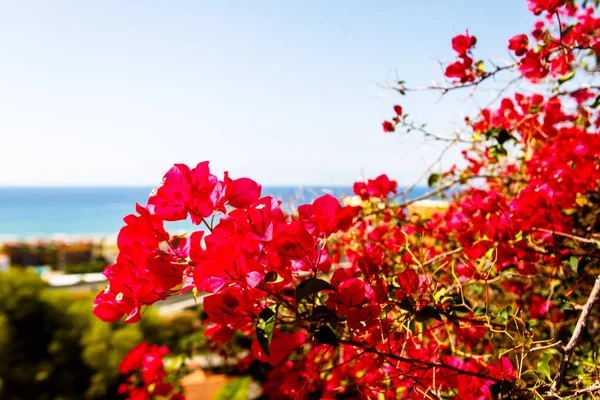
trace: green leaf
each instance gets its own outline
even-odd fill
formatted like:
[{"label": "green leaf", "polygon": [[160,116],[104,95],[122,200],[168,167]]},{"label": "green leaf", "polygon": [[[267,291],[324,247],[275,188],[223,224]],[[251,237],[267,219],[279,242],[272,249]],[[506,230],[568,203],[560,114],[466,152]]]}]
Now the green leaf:
[{"label": "green leaf", "polygon": [[302,282],[297,286],[296,291],[296,303],[298,304],[303,299],[312,294],[317,293],[324,290],[336,290],[329,282],[318,278],[312,278]]},{"label": "green leaf", "polygon": [[497,144],[489,148],[489,152],[490,156],[496,158],[497,160],[500,156],[504,156],[507,155],[507,151],[501,144]]},{"label": "green leaf", "polygon": [[[577,24],[572,24],[563,29],[562,33],[562,37],[563,36],[567,37],[566,36],[576,25]],[[575,5],[573,1],[572,3],[574,5]]]},{"label": "green leaf", "polygon": [[593,104],[590,107],[594,109],[598,107],[599,105],[600,107],[600,95],[598,95],[595,100]]},{"label": "green leaf", "polygon": [[252,380],[249,376],[234,379],[228,383],[224,384],[213,397],[214,400],[244,400],[248,398],[248,393]]},{"label": "green leaf", "polygon": [[458,305],[453,307],[453,312],[458,316],[462,316],[469,315],[471,312],[466,306],[462,305]]},{"label": "green leaf", "polygon": [[172,248],[177,249],[182,239],[186,237],[187,233],[183,233],[183,234],[176,236],[171,242],[171,246]]},{"label": "green leaf", "polygon": [[505,324],[508,322],[510,314],[509,313],[509,307],[511,312],[512,312],[512,308],[510,308],[510,306],[504,308],[498,312],[497,317],[501,322],[501,323]]},{"label": "green leaf", "polygon": [[273,329],[274,327],[276,314],[278,305],[272,305],[272,306],[265,308],[259,313],[256,328],[257,340],[259,344],[266,354],[270,356],[270,347]]},{"label": "green leaf", "polygon": [[515,235],[515,240],[518,241],[522,241],[523,239],[523,233],[524,232],[520,231]]},{"label": "green leaf", "polygon": [[420,311],[415,314],[415,319],[419,322],[423,322],[428,320],[429,319],[435,319],[441,322],[442,322],[442,319],[440,314],[433,306],[429,305],[423,307]]},{"label": "green leaf", "polygon": [[198,291],[197,287],[193,287],[192,290],[192,292],[195,303],[197,303],[198,295]]},{"label": "green leaf", "polygon": [[458,328],[460,328],[460,323],[457,314],[454,312],[452,312],[448,314],[445,314],[448,320],[452,323]]},{"label": "green leaf", "polygon": [[416,305],[416,301],[411,297],[405,297],[399,304],[399,306],[400,308],[410,312],[414,311],[415,305]]},{"label": "green leaf", "polygon": [[327,344],[336,347],[338,346],[338,340],[335,334],[331,328],[326,325],[318,327],[314,334],[314,338],[316,342],[323,344]]},{"label": "green leaf", "polygon": [[278,283],[283,281],[283,278],[280,276],[275,272],[267,272],[265,275],[264,279],[264,283],[266,284],[271,283]]},{"label": "green leaf", "polygon": [[577,257],[572,255],[569,260],[569,265],[572,271],[576,273],[578,272],[579,262],[577,258]]},{"label": "green leaf", "polygon": [[429,175],[428,180],[428,186],[431,187],[432,187],[438,183],[440,179],[440,174],[438,173],[433,173]]},{"label": "green leaf", "polygon": [[539,320],[529,320],[526,322],[526,326],[528,330],[530,330],[540,325],[541,321]]},{"label": "green leaf", "polygon": [[503,144],[507,141],[511,139],[512,139],[512,137],[507,129],[501,129],[496,136],[496,141],[497,139],[498,143],[502,145]]},{"label": "green leaf", "polygon": [[446,289],[444,288],[439,289],[441,290],[436,291],[433,295],[434,298],[436,302],[440,303],[441,302],[443,303],[442,299],[445,295],[446,293]]},{"label": "green leaf", "polygon": [[497,398],[501,395],[503,395],[507,394],[513,389],[513,385],[510,381],[504,380],[502,380],[502,381],[494,383],[495,384],[490,385],[489,389],[490,393],[492,396],[492,398]]},{"label": "green leaf", "polygon": [[527,380],[532,379],[536,381],[544,381],[544,376],[539,372],[535,370],[527,370],[522,373],[521,378],[522,378]]},{"label": "green leaf", "polygon": [[537,370],[541,375],[544,379],[547,382],[551,381],[551,374],[550,367],[549,363],[553,356],[551,354],[547,353],[543,353],[540,360],[537,365]]},{"label": "green leaf", "polygon": [[331,310],[325,306],[318,306],[314,308],[311,316],[307,319],[311,322],[321,322],[336,323],[339,319],[335,311]]},{"label": "green leaf", "polygon": [[574,69],[570,71],[570,72],[563,76],[558,79],[559,85],[564,83],[572,79],[575,75],[575,71]]},{"label": "green leaf", "polygon": [[389,304],[388,304],[383,308],[383,312],[386,314],[387,314],[393,310],[396,306],[395,304],[391,303]]},{"label": "green leaf", "polygon": [[485,316],[486,314],[486,307],[484,306],[478,306],[474,309],[473,313],[475,317],[481,316]]},{"label": "green leaf", "polygon": [[507,308],[503,308],[498,314],[498,316],[500,319],[507,320],[508,318],[508,313],[506,309]]}]

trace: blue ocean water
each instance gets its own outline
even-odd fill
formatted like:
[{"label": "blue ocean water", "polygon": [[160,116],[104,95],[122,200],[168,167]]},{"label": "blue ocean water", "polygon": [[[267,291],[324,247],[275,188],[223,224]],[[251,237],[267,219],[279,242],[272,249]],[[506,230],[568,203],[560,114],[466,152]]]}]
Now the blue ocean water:
[{"label": "blue ocean water", "polygon": [[[116,236],[123,224],[122,217],[135,212],[135,202],[145,205],[152,188],[148,187],[0,187],[0,241],[20,239],[73,237],[79,236],[96,237]],[[269,195],[281,200],[284,207],[307,203],[326,193],[339,197],[352,194],[351,187],[335,187],[331,188],[311,186],[312,187],[263,187],[263,195]],[[169,230],[191,231],[193,226],[184,222],[174,224],[168,227]],[[410,192],[410,197],[418,196],[427,190],[419,187]]]}]

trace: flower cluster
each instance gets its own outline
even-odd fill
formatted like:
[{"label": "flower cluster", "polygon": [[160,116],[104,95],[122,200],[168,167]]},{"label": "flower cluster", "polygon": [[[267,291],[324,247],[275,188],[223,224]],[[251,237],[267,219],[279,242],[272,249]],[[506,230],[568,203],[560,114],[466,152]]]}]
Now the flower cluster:
[{"label": "flower cluster", "polygon": [[119,393],[126,395],[129,400],[149,400],[158,396],[162,398],[173,400],[186,400],[180,391],[175,391],[173,384],[166,381],[167,373],[164,368],[163,361],[163,357],[168,353],[168,349],[164,346],[150,345],[146,342],[142,342],[131,350],[120,363],[119,368],[119,372],[123,375],[127,376],[126,383],[119,385]]},{"label": "flower cluster", "polygon": [[446,77],[456,79],[461,83],[473,82],[479,74],[478,65],[480,64],[474,62],[472,57],[468,55],[473,47],[474,47],[477,41],[475,36],[470,36],[467,30],[466,35],[457,35],[452,40],[452,48],[457,54],[460,60],[453,63],[447,66],[445,72]]}]

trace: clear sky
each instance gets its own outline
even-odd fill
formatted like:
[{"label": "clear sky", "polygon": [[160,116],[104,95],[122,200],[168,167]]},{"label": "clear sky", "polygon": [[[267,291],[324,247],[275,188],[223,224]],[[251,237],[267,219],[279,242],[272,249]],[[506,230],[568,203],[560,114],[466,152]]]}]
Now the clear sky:
[{"label": "clear sky", "polygon": [[469,101],[446,98],[439,102],[425,94],[403,98],[380,87],[398,76],[416,85],[442,79],[437,60],[452,61],[451,37],[467,29],[478,38],[477,55],[498,60],[508,59],[507,38],[530,30],[532,18],[524,0],[488,1],[457,0],[333,1],[114,1],[7,1],[0,1],[0,185],[156,185],[172,163],[210,160],[214,171],[229,170],[233,176],[249,176],[266,185],[326,184],[346,185],[363,176],[370,177],[385,172],[405,185],[413,182],[439,150],[415,136],[383,135],[380,122],[392,116],[391,106],[396,103],[440,133],[450,130],[472,106]]}]

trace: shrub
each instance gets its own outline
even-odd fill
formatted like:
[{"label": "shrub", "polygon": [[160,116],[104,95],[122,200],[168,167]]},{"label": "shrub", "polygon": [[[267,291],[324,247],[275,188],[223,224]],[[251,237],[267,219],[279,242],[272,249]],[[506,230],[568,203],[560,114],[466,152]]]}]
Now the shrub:
[{"label": "shrub", "polygon": [[[192,168],[178,163],[165,176],[162,185],[134,215],[127,216],[120,235],[119,261],[105,270],[111,284],[96,297],[94,314],[106,321],[138,322],[144,307],[187,290],[211,293],[203,299],[208,325],[206,333],[216,344],[225,344],[241,333],[251,341],[252,353],[238,364],[241,371],[259,362],[267,366],[263,386],[264,395],[274,398],[550,398],[587,395],[598,391],[597,363],[600,287],[599,185],[600,181],[599,87],[595,85],[600,60],[600,21],[591,2],[528,0],[529,8],[539,18],[530,35],[519,34],[506,43],[515,57],[512,63],[487,68],[475,53],[476,37],[467,31],[451,39],[456,60],[445,68],[446,84],[424,88],[442,93],[477,88],[505,73],[512,77],[496,102],[465,121],[464,130],[447,136],[428,131],[426,127],[411,120],[402,106],[395,106],[393,117],[383,123],[383,132],[414,132],[463,150],[464,162],[427,179],[433,189],[420,200],[453,190],[448,209],[424,218],[410,218],[405,210],[419,199],[410,200],[386,174],[353,187],[361,202],[345,207],[328,194],[300,207],[296,216],[286,217],[273,197],[261,197],[261,186],[248,178],[215,177],[205,161]],[[174,236],[165,231],[162,222],[188,219],[203,229],[186,236]],[[400,80],[394,88],[403,96],[415,90]],[[527,92],[513,85],[526,82]]]}]

